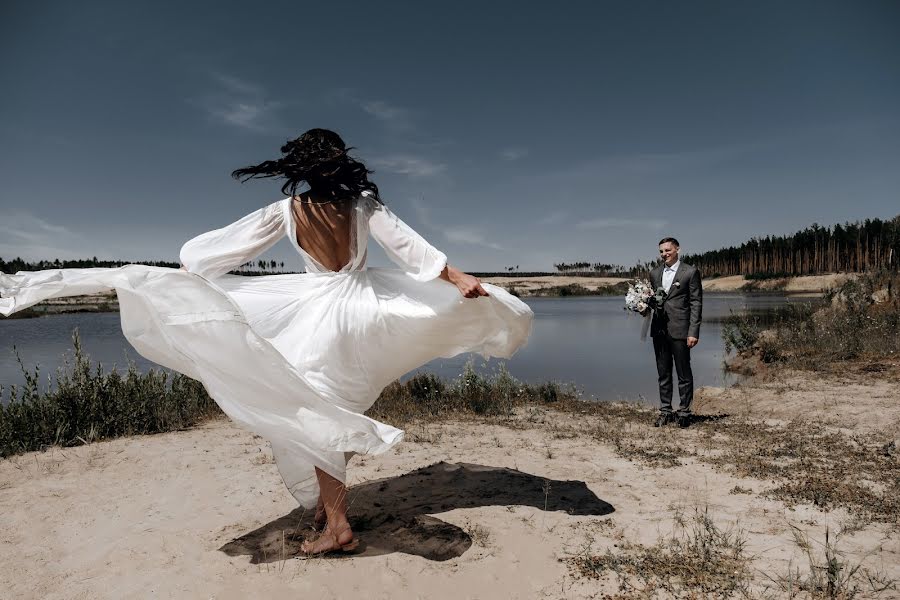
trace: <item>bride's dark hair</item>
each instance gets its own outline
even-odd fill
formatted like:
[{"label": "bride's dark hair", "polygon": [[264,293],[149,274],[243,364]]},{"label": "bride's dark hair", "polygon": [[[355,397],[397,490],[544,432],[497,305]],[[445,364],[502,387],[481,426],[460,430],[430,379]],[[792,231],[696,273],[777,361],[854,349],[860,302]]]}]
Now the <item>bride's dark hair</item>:
[{"label": "bride's dark hair", "polygon": [[381,201],[377,186],[367,178],[371,172],[361,163],[348,155],[349,149],[338,134],[329,130],[316,128],[308,130],[298,138],[289,141],[281,147],[282,158],[235,170],[231,174],[233,178],[242,182],[255,178],[282,178],[286,180],[282,188],[283,194],[295,196],[301,184],[306,183],[310,189],[339,201],[358,198],[364,190],[370,192],[376,200]]}]

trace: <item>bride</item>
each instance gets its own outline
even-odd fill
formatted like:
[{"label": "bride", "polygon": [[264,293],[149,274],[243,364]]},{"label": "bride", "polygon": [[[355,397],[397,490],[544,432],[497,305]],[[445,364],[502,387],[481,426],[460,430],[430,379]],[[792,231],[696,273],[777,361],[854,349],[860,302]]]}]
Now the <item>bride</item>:
[{"label": "bride", "polygon": [[[283,157],[233,171],[235,179],[283,178],[285,199],[270,204],[225,227],[199,235],[181,247],[182,270],[136,265],[112,269],[59,269],[0,276],[0,314],[8,315],[47,298],[117,290],[125,338],[146,358],[201,381],[227,416],[268,440],[287,488],[303,507],[315,508],[320,536],[301,545],[307,554],[352,549],[358,545],[347,518],[346,463],[351,455],[385,453],[402,439],[403,431],[363,416],[389,382],[433,359],[471,351],[487,356],[509,357],[527,341],[534,313],[515,297],[449,265],[446,257],[387,209],[365,166],[350,156],[343,140],[333,131],[312,129],[281,147]],[[227,274],[271,247],[285,236],[304,260],[304,274],[245,277]],[[369,233],[399,269],[366,267]]]}]

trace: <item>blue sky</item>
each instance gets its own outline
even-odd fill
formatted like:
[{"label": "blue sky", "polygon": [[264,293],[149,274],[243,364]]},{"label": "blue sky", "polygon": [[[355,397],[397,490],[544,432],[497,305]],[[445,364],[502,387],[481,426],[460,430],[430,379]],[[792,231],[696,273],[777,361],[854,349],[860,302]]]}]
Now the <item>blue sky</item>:
[{"label": "blue sky", "polygon": [[[337,130],[371,169],[387,204],[459,266],[467,270],[552,269],[555,262],[582,260],[629,264],[654,257],[657,239],[674,234],[689,253],[735,244],[754,236],[789,233],[809,225],[900,215],[900,2],[649,2],[483,3],[343,2],[334,6],[300,2],[3,2],[0,17],[0,257],[175,259],[183,241],[282,197],[273,182],[238,184],[227,176],[235,168],[277,156],[280,144],[314,126]],[[284,242],[266,257],[297,261]],[[387,264],[377,251],[371,263]]]}]

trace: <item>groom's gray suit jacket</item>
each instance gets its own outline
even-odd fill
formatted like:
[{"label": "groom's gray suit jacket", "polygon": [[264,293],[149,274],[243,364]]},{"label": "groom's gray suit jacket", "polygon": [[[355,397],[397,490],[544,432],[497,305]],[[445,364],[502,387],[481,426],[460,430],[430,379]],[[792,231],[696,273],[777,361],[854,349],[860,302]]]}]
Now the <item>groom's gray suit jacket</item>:
[{"label": "groom's gray suit jacket", "polygon": [[[699,338],[699,334],[702,317],[702,288],[700,274],[696,268],[681,261],[676,272],[661,311],[655,311],[651,325],[651,336],[663,335],[667,333],[674,339],[685,339],[689,337]],[[650,274],[651,283],[654,289],[662,287],[662,277],[664,265],[660,265],[652,270]]]}]

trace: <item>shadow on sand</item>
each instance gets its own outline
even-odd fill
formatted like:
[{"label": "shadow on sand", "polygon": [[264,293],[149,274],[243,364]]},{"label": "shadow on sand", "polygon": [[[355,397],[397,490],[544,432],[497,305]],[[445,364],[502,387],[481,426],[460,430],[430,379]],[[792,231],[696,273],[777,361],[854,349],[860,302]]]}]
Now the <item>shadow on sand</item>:
[{"label": "shadow on sand", "polygon": [[[421,556],[430,560],[441,561],[461,556],[472,544],[472,538],[460,528],[428,515],[452,510],[488,506],[525,505],[548,511],[564,511],[572,515],[605,515],[614,511],[613,506],[598,498],[582,481],[556,481],[510,469],[469,464],[440,462],[403,475],[364,483],[350,489],[350,521],[356,535],[363,543],[354,556],[371,556],[399,552]],[[299,554],[300,543],[311,532],[313,511],[299,508],[288,514],[225,544],[219,549],[230,556],[250,555],[254,563],[279,561]]]}]

